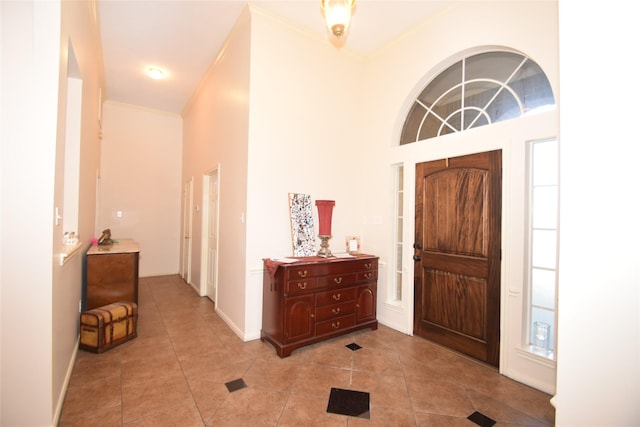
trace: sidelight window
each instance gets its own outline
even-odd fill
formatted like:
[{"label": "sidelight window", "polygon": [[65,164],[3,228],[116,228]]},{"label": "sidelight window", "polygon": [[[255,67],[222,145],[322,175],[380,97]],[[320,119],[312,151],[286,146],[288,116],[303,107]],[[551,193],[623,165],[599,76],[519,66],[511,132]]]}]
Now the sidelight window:
[{"label": "sidelight window", "polygon": [[548,358],[554,359],[556,291],[557,287],[558,205],[558,148],[556,138],[546,140],[534,141],[529,144],[529,177],[528,194],[530,203],[528,226],[529,235],[528,242],[528,275],[529,303],[528,318],[530,351]]},{"label": "sidelight window", "polygon": [[404,169],[402,164],[398,164],[394,166],[395,194],[395,206],[394,245],[395,247],[393,265],[394,265],[394,274],[391,301],[402,301],[402,259],[403,237],[403,224],[404,218],[403,211],[404,189],[404,180],[403,182]]}]

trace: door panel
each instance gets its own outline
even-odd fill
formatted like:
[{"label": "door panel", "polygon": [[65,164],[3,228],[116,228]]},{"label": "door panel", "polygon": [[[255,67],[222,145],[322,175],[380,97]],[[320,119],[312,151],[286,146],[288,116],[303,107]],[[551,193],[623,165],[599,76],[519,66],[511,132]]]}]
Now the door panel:
[{"label": "door panel", "polygon": [[192,238],[193,204],[192,191],[193,193],[193,180],[189,179],[184,185],[183,196],[183,239],[182,258],[181,275],[185,282],[189,284],[191,283],[191,274]]},{"label": "door panel", "polygon": [[314,325],[314,295],[305,295],[300,297],[288,298],[285,303],[285,310],[284,321],[285,323],[284,334],[285,343],[290,343],[305,339],[311,338],[315,334]]},{"label": "door panel", "polygon": [[367,321],[376,320],[376,288],[372,286],[362,286],[357,289],[356,319],[356,323],[361,323]]},{"label": "door panel", "polygon": [[499,358],[500,264],[501,185],[501,150],[423,163],[416,166],[416,225],[414,333],[496,366]]},{"label": "door panel", "polygon": [[217,280],[218,274],[217,269],[218,253],[217,255],[218,239],[218,176],[217,171],[208,176],[208,207],[207,212],[208,216],[207,221],[207,263],[206,286],[206,295],[214,302],[216,297]]}]

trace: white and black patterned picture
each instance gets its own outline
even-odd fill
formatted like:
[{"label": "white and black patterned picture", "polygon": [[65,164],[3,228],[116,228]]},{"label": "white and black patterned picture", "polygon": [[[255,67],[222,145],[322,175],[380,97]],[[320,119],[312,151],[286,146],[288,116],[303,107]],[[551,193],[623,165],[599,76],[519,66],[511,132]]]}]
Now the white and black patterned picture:
[{"label": "white and black patterned picture", "polygon": [[293,256],[311,256],[315,255],[315,236],[312,212],[311,196],[303,194],[289,193],[289,202],[293,250]]}]

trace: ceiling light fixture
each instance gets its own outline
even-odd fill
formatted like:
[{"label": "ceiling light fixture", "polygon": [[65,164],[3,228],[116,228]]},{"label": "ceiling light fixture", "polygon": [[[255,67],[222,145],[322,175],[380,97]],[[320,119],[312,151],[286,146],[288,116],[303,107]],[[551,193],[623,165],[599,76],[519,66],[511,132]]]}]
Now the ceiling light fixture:
[{"label": "ceiling light fixture", "polygon": [[347,31],[350,21],[352,13],[356,0],[321,0],[321,6],[323,10],[327,27],[333,36],[340,40]]},{"label": "ceiling light fixture", "polygon": [[155,80],[159,80],[165,78],[167,74],[166,71],[158,67],[154,66],[150,66],[146,68],[146,74],[151,78]]}]

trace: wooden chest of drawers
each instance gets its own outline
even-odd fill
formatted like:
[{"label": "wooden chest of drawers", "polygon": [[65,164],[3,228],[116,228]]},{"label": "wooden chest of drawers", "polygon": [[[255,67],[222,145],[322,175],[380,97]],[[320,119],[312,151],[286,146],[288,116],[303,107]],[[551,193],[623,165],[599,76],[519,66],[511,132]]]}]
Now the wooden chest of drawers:
[{"label": "wooden chest of drawers", "polygon": [[357,330],[366,328],[377,329],[376,306],[378,268],[378,257],[360,254],[352,258],[336,258],[300,257],[295,263],[280,263],[270,260],[264,260],[263,305],[261,340],[271,342],[280,357],[287,357],[297,348]]},{"label": "wooden chest of drawers", "polygon": [[82,310],[86,311],[113,303],[126,301],[138,303],[139,256],[140,248],[138,243],[130,239],[121,239],[112,245],[106,246],[93,245],[87,252],[86,256],[85,277]]}]

